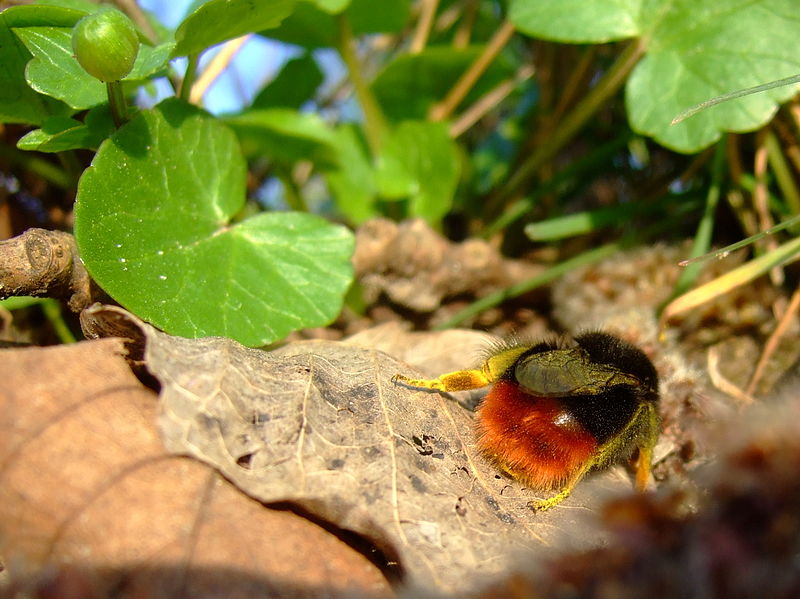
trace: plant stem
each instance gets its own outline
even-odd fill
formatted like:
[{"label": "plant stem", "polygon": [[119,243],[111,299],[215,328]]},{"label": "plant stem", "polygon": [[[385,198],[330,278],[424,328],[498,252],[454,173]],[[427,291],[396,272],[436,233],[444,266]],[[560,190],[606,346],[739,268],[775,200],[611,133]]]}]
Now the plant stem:
[{"label": "plant stem", "polygon": [[345,64],[357,98],[361,107],[364,117],[365,136],[373,156],[378,156],[381,150],[383,134],[387,128],[385,117],[373,93],[362,74],[362,69],[358,59],[355,47],[355,41],[350,23],[346,15],[342,13],[337,16],[337,21],[339,37],[338,42],[338,50],[342,59]]},{"label": "plant stem", "polygon": [[63,317],[61,304],[55,300],[48,298],[41,304],[41,308],[45,316],[50,323],[59,339],[63,344],[76,343],[76,339]]},{"label": "plant stem", "polygon": [[106,88],[113,120],[116,128],[119,128],[127,122],[128,118],[127,105],[123,90],[121,81],[106,82]]},{"label": "plant stem", "polygon": [[[474,302],[445,322],[434,327],[437,331],[453,327],[474,316],[509,299],[517,297],[553,281],[567,273],[577,268],[595,263],[623,249],[630,247],[643,240],[655,237],[674,226],[673,221],[669,220],[663,220],[643,230],[629,234],[617,241],[589,250],[555,265],[539,275],[488,295]],[[688,202],[676,211],[675,217],[679,218],[693,208]]]},{"label": "plant stem", "polygon": [[768,131],[766,135],[766,145],[768,156],[768,161],[774,175],[777,184],[781,191],[787,206],[792,214],[800,214],[800,195],[789,166],[782,152],[780,144],[777,138],[773,132]]},{"label": "plant stem", "polygon": [[627,77],[644,53],[646,48],[645,42],[640,39],[627,46],[609,70],[581,102],[577,104],[543,145],[539,146],[535,152],[521,164],[519,168],[490,201],[490,207],[494,210],[501,206],[522,187],[526,184],[543,163],[552,157],[569,142],[598,111],[623,85]]},{"label": "plant stem", "polygon": [[197,75],[197,71],[199,60],[199,54],[195,53],[188,56],[188,62],[179,93],[179,98],[189,103],[193,85]]},{"label": "plant stem", "polygon": [[617,252],[623,247],[621,242],[613,242],[593,249],[557,264],[536,276],[485,296],[471,304],[453,316],[449,320],[434,327],[436,331],[451,328],[476,315],[509,299],[517,297],[553,281],[570,271],[579,267],[597,262]]}]

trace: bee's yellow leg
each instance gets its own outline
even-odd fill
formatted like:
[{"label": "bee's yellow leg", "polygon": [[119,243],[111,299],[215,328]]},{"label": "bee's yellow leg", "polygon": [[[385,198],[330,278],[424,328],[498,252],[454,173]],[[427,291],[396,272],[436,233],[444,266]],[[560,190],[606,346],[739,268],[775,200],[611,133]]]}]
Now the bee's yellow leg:
[{"label": "bee's yellow leg", "polygon": [[528,503],[528,507],[535,511],[546,511],[559,504],[569,496],[578,482],[582,479],[596,462],[590,460],[578,469],[556,495],[544,500],[532,501]]},{"label": "bee's yellow leg", "polygon": [[463,370],[444,374],[434,379],[412,379],[396,373],[392,378],[392,382],[399,382],[409,386],[447,392],[474,389],[489,385],[492,381],[488,379],[482,370],[477,369],[473,370]]},{"label": "bee's yellow leg", "polygon": [[434,379],[413,379],[397,374],[392,377],[392,382],[400,382],[408,386],[448,392],[476,389],[486,386],[496,381],[507,369],[513,365],[518,357],[528,349],[526,346],[515,346],[501,351],[489,357],[479,368],[466,370],[462,370],[444,374]]},{"label": "bee's yellow leg", "polygon": [[636,473],[636,489],[641,492],[646,490],[650,477],[651,467],[653,452],[653,448],[648,446],[649,447],[640,447]]}]

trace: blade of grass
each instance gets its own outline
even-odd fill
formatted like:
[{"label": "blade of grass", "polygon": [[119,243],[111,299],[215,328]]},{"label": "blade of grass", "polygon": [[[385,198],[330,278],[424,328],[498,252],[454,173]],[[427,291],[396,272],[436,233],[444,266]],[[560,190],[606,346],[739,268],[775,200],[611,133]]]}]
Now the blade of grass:
[{"label": "blade of grass", "polygon": [[[623,249],[634,246],[646,239],[657,236],[674,225],[671,221],[663,221],[644,230],[628,235],[617,241],[589,250],[555,265],[534,277],[488,295],[474,302],[445,322],[433,327],[437,330],[451,328],[472,317],[507,300],[517,297],[553,281],[575,269],[595,263]],[[693,209],[693,205],[687,201],[676,212],[675,218],[680,218]]]},{"label": "blade of grass", "polygon": [[732,252],[747,246],[762,238],[798,224],[800,224],[800,214],[773,227],[766,231],[760,232],[745,239],[715,251],[687,260],[681,261],[678,265],[684,266],[705,261],[714,258],[722,259],[726,257]]},{"label": "blade of grass", "polygon": [[675,125],[691,117],[707,108],[730,100],[780,87],[800,82],[800,74],[793,76],[752,87],[738,90],[707,100],[688,109],[681,113],[672,120],[671,125]]},{"label": "blade of grass", "polygon": [[491,206],[500,207],[528,182],[543,163],[552,157],[569,142],[611,97],[622,87],[631,71],[645,53],[647,43],[642,38],[629,44],[622,52],[611,67],[586,95],[564,118],[552,135],[527,158],[505,184],[489,201]]},{"label": "blade of grass", "polygon": [[672,317],[692,309],[726,293],[767,273],[774,267],[786,264],[800,258],[800,236],[787,242],[775,249],[738,267],[719,277],[677,298],[664,308],[660,318],[660,326],[663,331]]},{"label": "blade of grass", "polygon": [[[721,186],[726,154],[726,143],[724,139],[717,143],[712,166],[712,179],[707,193],[705,208],[696,232],[692,249],[690,255],[693,258],[707,253],[710,246],[715,220],[715,215],[721,194]],[[693,286],[701,269],[701,264],[689,264],[681,273],[671,295],[659,308],[657,313],[678,296],[682,295]]]},{"label": "blade of grass", "polygon": [[546,182],[536,188],[534,192],[527,197],[519,200],[509,207],[482,232],[482,237],[489,238],[529,213],[538,200],[543,196],[553,192],[570,180],[587,179],[586,174],[594,168],[610,159],[629,142],[632,134],[627,130],[613,139],[595,148],[585,156],[571,163]]}]

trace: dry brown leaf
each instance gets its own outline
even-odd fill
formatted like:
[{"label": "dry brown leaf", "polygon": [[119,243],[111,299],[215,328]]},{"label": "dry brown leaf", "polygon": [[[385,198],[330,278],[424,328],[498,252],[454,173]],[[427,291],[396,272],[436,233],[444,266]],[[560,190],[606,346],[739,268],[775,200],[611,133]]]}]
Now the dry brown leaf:
[{"label": "dry brown leaf", "polygon": [[86,572],[99,595],[156,597],[353,596],[359,593],[382,596],[390,593],[385,579],[372,564],[332,534],[292,512],[271,510],[244,495],[215,471],[198,462],[166,453],[155,429],[157,406],[155,395],[140,384],[122,358],[122,342],[116,338],[45,349],[5,350],[0,352],[0,518],[0,553],[15,582],[37,577],[44,567],[78,568]]},{"label": "dry brown leaf", "polygon": [[576,546],[598,543],[596,529],[585,524],[591,509],[610,490],[630,490],[630,481],[612,471],[581,485],[570,499],[551,512],[533,513],[526,505],[538,495],[501,475],[474,449],[472,413],[444,395],[416,392],[390,382],[396,372],[411,373],[408,366],[381,352],[337,342],[313,341],[292,344],[272,353],[249,349],[225,338],[187,339],[168,336],[142,324],[147,338],[146,363],[162,384],[162,416],[160,422],[165,445],[174,453],[191,455],[213,465],[242,490],[264,502],[291,502],[343,529],[356,532],[399,561],[411,586],[455,593],[475,586],[483,577],[504,572],[514,554],[530,548],[543,550],[567,535]]}]

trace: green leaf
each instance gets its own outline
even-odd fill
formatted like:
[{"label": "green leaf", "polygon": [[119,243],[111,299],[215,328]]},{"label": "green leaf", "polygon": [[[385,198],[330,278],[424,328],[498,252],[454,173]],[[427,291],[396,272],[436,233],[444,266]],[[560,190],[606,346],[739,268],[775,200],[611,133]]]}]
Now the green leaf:
[{"label": "green leaf", "polygon": [[353,248],[353,234],[314,215],[299,213],[262,213],[241,222],[230,221],[245,204],[245,166],[235,135],[211,116],[173,98],[148,111],[142,112],[102,145],[93,162],[80,181],[75,211],[75,236],[86,267],[101,287],[126,308],[170,333],[190,337],[217,335],[231,337],[246,345],[258,346],[281,338],[293,329],[327,324],[337,315],[353,273],[349,258]]},{"label": "green leaf", "polygon": [[[95,106],[108,100],[105,85],[87,73],[78,63],[73,54],[71,42],[72,29],[68,27],[18,27],[13,30],[34,57],[27,65],[25,75],[30,87],[41,93],[63,101],[77,111]],[[144,79],[164,68],[169,56],[171,44],[165,44],[157,47],[142,46],[131,73],[124,81],[128,82]]]},{"label": "green leaf", "polygon": [[[269,37],[310,49],[337,46],[338,28],[334,14],[341,11],[330,10],[337,0],[318,0],[314,3],[299,2],[293,13],[277,28],[264,34]],[[381,3],[380,10],[376,10],[375,0],[352,0],[344,12],[350,23],[355,36],[378,33],[399,33],[407,25],[410,15],[410,0],[394,0]]]},{"label": "green leaf", "polygon": [[[386,115],[394,120],[425,119],[431,106],[443,99],[457,81],[483,50],[483,46],[474,46],[460,50],[450,46],[442,47],[431,46],[416,55],[404,54],[391,61],[377,77],[371,86]],[[506,61],[497,58],[466,97],[463,104],[467,106],[503,80],[512,75],[512,70]]]},{"label": "green leaf", "polygon": [[672,119],[689,107],[719,95],[800,73],[800,38],[797,34],[797,3],[793,0],[568,0],[562,2],[548,2],[537,0],[511,0],[510,16],[516,27],[528,34],[547,39],[575,42],[600,42],[635,37],[646,46],[646,55],[635,68],[626,85],[626,105],[631,126],[635,131],[651,136],[663,145],[681,152],[696,152],[714,143],[727,131],[751,131],[763,126],[777,110],[777,104],[795,94],[799,86],[792,86],[738,99],[711,108],[675,126],[671,126]]},{"label": "green leaf", "polygon": [[740,0],[719,0],[713,3],[677,0],[670,5],[664,3],[663,16],[653,26],[647,55],[634,70],[626,86],[626,103],[630,123],[636,131],[652,136],[661,144],[681,152],[696,152],[720,139],[722,133],[728,131],[743,132],[757,129],[770,120],[777,110],[777,104],[793,96],[798,89],[796,85],[738,99],[713,107],[675,126],[671,126],[672,119],[686,108],[715,96],[795,74],[800,72],[800,38],[797,31],[796,3],[789,0],[763,0],[759,2],[744,2]]},{"label": "green leaf", "polygon": [[447,124],[418,121],[405,121],[395,128],[388,137],[378,163],[377,182],[380,194],[387,198],[399,199],[409,197],[409,215],[421,217],[432,222],[438,221],[449,211],[460,174],[460,163],[457,145],[450,139]]},{"label": "green leaf", "polygon": [[337,14],[343,11],[349,5],[351,0],[311,0],[316,6],[322,10],[331,14]]},{"label": "green leaf", "polygon": [[35,129],[24,136],[17,142],[17,147],[22,150],[46,152],[50,153],[76,149],[83,149],[96,150],[102,141],[110,135],[115,128],[107,103],[92,109],[87,115],[85,124],[71,118],[64,116],[51,117],[43,122],[40,129]]},{"label": "green leaf", "polygon": [[335,132],[335,143],[341,166],[325,173],[326,180],[335,200],[337,208],[354,224],[359,224],[379,214],[375,206],[376,190],[375,174],[369,159],[366,147],[357,127],[350,124],[339,125]]},{"label": "green leaf", "polygon": [[22,150],[48,152],[57,152],[74,149],[95,147],[100,144],[100,139],[92,140],[89,130],[84,124],[68,117],[51,117],[43,122],[41,128],[31,131],[18,141],[17,147]]},{"label": "green leaf", "polygon": [[276,27],[292,12],[295,6],[295,0],[271,0],[267,2],[255,2],[251,0],[212,0],[200,6],[181,23],[175,34],[176,45],[172,57],[198,54],[209,47],[246,34]]},{"label": "green leaf", "polygon": [[6,13],[14,9],[10,8],[0,14],[0,122],[12,123],[40,124],[51,116],[66,113],[68,109],[61,103],[38,94],[29,87],[24,76],[25,67],[31,56],[12,32],[7,23]]},{"label": "green leaf", "polygon": [[301,57],[289,60],[274,79],[263,88],[254,99],[251,108],[256,109],[262,109],[280,107],[299,109],[304,103],[312,99],[317,89],[323,82],[323,75],[312,55],[306,54]]},{"label": "green leaf", "polygon": [[276,108],[261,110],[250,110],[238,115],[226,119],[226,123],[234,129],[242,142],[244,153],[249,156],[265,156],[284,165],[290,165],[303,160],[310,160],[322,168],[333,168],[339,164],[336,152],[334,134],[328,125],[316,114],[301,113],[290,109]]},{"label": "green leaf", "polygon": [[577,43],[601,43],[635,37],[641,30],[638,18],[644,0],[560,0],[556,2],[545,0],[510,0],[508,17],[516,29],[530,36],[557,41]]}]

